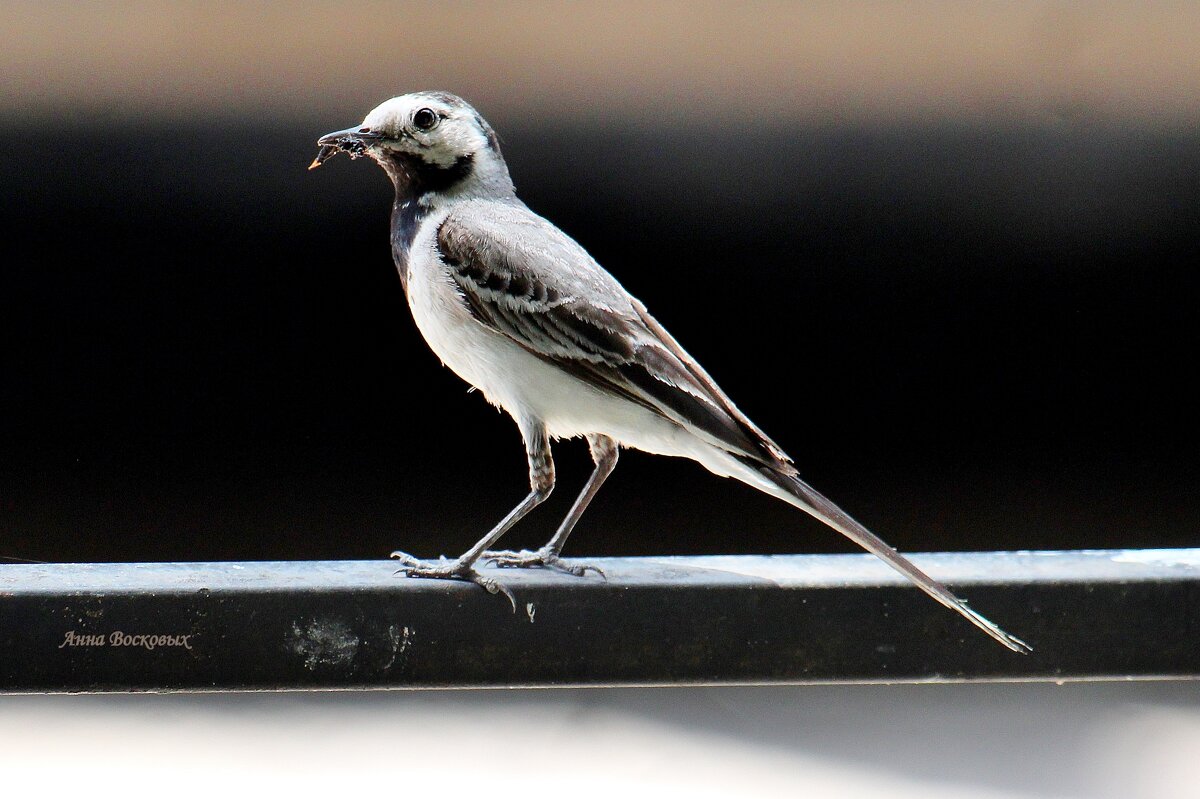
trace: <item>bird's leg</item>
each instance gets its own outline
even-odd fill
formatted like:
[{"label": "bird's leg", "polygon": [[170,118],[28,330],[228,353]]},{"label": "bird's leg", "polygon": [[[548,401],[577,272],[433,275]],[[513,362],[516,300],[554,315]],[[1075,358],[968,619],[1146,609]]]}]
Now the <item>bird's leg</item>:
[{"label": "bird's leg", "polygon": [[555,469],[547,435],[542,425],[521,427],[526,444],[531,490],[524,500],[513,509],[490,531],[466,552],[453,561],[423,561],[403,552],[393,552],[390,556],[403,564],[397,572],[412,577],[455,579],[467,580],[482,586],[491,593],[503,593],[512,602],[515,613],[516,603],[511,592],[495,580],[480,574],[473,566],[482,554],[523,517],[550,496],[555,484]]},{"label": "bird's leg", "polygon": [[591,476],[569,512],[550,541],[543,547],[535,552],[526,550],[519,552],[508,551],[484,552],[483,557],[501,567],[546,567],[580,576],[591,570],[604,577],[603,572],[595,566],[584,564],[566,564],[561,560],[560,555],[565,542],[586,509],[616,465],[619,452],[617,443],[608,436],[594,434],[586,436],[595,466]]}]

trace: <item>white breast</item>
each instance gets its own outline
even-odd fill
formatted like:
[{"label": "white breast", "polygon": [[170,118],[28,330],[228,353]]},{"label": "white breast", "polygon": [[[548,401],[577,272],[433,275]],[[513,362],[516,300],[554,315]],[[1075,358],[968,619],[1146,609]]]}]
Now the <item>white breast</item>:
[{"label": "white breast", "polygon": [[409,259],[408,302],[418,329],[442,363],[521,423],[540,421],[552,438],[569,438],[591,433],[606,434],[626,446],[657,454],[694,458],[716,473],[728,475],[735,464],[724,454],[681,427],[628,400],[604,393],[527,351],[507,337],[474,319],[436,250],[436,231],[445,213],[427,217],[414,240]]},{"label": "white breast", "polygon": [[522,377],[542,365],[539,360],[502,335],[489,329],[473,318],[452,278],[436,252],[436,231],[446,213],[433,214],[423,222],[410,250],[408,284],[408,302],[416,324],[426,341],[445,366],[483,393],[488,401],[503,408],[517,419],[527,418],[530,412],[521,385]]}]

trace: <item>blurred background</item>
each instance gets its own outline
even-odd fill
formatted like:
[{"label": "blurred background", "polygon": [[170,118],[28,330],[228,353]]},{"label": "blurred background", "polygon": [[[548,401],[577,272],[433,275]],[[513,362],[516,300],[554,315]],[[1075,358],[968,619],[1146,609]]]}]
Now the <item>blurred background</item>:
[{"label": "blurred background", "polygon": [[[377,558],[398,547],[423,556],[460,553],[526,493],[526,471],[516,428],[436,362],[413,327],[388,251],[389,182],[373,164],[339,159],[308,173],[318,135],[354,124],[384,98],[416,89],[443,88],[464,95],[497,127],[521,197],[581,242],[656,314],[751,417],[792,454],[805,477],[901,550],[1193,546],[1200,515],[1194,388],[1200,188],[1200,6],[1189,4],[962,3],[248,4],[7,2],[0,60],[0,236],[0,556],[50,561]],[[841,538],[783,505],[686,463],[628,453],[575,535],[568,554],[613,555],[853,551]],[[559,444],[559,493],[506,540],[513,546],[539,545],[550,534],[591,468],[583,444]]]}]

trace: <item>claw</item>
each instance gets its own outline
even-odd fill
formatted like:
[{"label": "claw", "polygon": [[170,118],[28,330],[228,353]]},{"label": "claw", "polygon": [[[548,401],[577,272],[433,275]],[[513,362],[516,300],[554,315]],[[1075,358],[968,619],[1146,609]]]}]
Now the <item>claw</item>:
[{"label": "claw", "polygon": [[595,572],[602,580],[607,581],[605,573],[599,568],[591,564],[569,564],[557,558],[541,564],[542,567],[579,577],[583,577],[590,571]]},{"label": "claw", "polygon": [[[407,568],[417,568],[421,566],[421,561],[410,554],[400,551],[394,551],[388,557],[399,561]],[[398,574],[406,570],[403,568],[395,572]]]},{"label": "claw", "polygon": [[470,579],[492,594],[500,593],[507,597],[512,607],[512,611],[515,616],[517,610],[517,605],[515,597],[510,589],[493,579],[484,577],[477,572],[472,570]]},{"label": "claw", "polygon": [[603,581],[607,582],[607,576],[604,571],[592,564],[580,564],[574,567],[578,569],[578,576],[584,576],[589,570],[595,572]]},{"label": "claw", "polygon": [[482,575],[469,565],[462,564],[457,561],[442,561],[437,565],[422,561],[407,553],[398,551],[391,553],[390,558],[400,561],[401,567],[394,573],[416,578],[467,580],[480,586],[491,594],[502,594],[509,600],[515,615],[517,606],[515,597],[511,590],[496,580]]},{"label": "claw", "polygon": [[499,568],[544,568],[579,577],[583,577],[588,571],[592,571],[607,582],[607,577],[601,569],[591,564],[573,564],[565,562],[557,555],[544,549],[536,552],[525,550],[519,552],[509,551],[491,551],[483,553],[482,558]]}]

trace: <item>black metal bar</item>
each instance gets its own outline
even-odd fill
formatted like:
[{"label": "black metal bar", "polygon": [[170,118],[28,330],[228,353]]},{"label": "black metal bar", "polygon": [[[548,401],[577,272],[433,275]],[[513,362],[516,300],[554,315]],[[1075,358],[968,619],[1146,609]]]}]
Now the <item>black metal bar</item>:
[{"label": "black metal bar", "polygon": [[577,578],[546,571],[496,570],[518,599],[515,613],[506,599],[465,583],[397,577],[389,562],[336,562],[5,565],[0,568],[0,691],[60,691],[519,686],[1176,677],[1200,675],[1200,549],[1069,552],[939,553],[912,556],[916,563],[969,598],[973,606],[1035,647],[1031,656],[1008,652],[868,555],[596,559],[606,576]]}]

